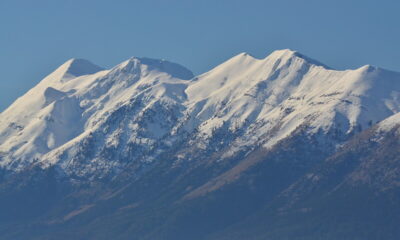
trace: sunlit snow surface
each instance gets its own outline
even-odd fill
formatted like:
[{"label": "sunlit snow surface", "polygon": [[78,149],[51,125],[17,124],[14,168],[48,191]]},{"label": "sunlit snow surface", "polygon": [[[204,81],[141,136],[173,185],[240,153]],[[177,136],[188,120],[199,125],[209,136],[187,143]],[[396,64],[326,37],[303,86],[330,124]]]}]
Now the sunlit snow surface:
[{"label": "sunlit snow surface", "polygon": [[[195,148],[206,149],[217,129],[225,128],[236,137],[224,139],[230,143],[224,157],[229,157],[244,148],[260,144],[268,148],[291,134],[301,126],[307,126],[307,133],[328,132],[333,128],[348,135],[356,129],[364,129],[398,112],[400,105],[400,74],[367,65],[358,69],[342,71],[333,70],[292,50],[278,50],[264,59],[257,59],[245,53],[239,54],[208,72],[195,77],[190,71],[179,65],[165,61],[142,58],[132,58],[106,71],[85,60],[73,59],[66,62],[23,96],[18,99],[0,115],[0,162],[2,166],[14,170],[20,170],[32,164],[40,163],[44,167],[56,164],[67,172],[83,175],[100,170],[114,173],[125,165],[117,159],[129,158],[131,162],[139,158],[150,163],[160,154],[185,136]],[[384,126],[394,125],[400,122],[400,117],[394,118]],[[190,158],[181,154],[177,158]]]}]

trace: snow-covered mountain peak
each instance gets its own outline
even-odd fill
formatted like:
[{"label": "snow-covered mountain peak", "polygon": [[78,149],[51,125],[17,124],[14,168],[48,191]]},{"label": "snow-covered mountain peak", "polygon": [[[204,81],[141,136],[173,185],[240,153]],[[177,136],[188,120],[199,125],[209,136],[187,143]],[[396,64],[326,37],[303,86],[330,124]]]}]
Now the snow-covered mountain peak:
[{"label": "snow-covered mountain peak", "polygon": [[289,49],[284,49],[280,50],[277,50],[273,52],[268,56],[265,58],[274,61],[291,61],[298,60],[303,61],[308,64],[314,65],[323,67],[327,69],[331,69],[331,68],[322,63],[307,56],[297,51],[296,51]]},{"label": "snow-covered mountain peak", "polygon": [[232,57],[231,59],[235,59],[236,57],[236,59],[245,58],[249,58],[258,59],[249,53],[247,52],[242,52]]},{"label": "snow-covered mountain peak", "polygon": [[103,68],[96,65],[87,60],[83,59],[81,59],[73,58],[68,61],[68,67],[66,73],[67,74],[69,74],[75,77],[83,76],[84,75],[93,74],[102,70],[103,70]]},{"label": "snow-covered mountain peak", "polygon": [[64,82],[69,80],[70,79],[85,75],[93,74],[98,72],[104,70],[104,69],[94,64],[87,60],[83,59],[80,59],[74,58],[67,61],[59,67],[53,72],[48,76],[47,76],[45,80],[52,81],[59,81]]},{"label": "snow-covered mountain peak", "polygon": [[169,74],[172,77],[181,79],[186,80],[191,80],[194,76],[192,72],[186,68],[178,64],[163,60],[147,58],[139,57],[132,57],[111,69],[111,72],[124,71],[122,72],[136,73],[145,72],[145,73],[153,71]]},{"label": "snow-covered mountain peak", "polygon": [[280,50],[276,50],[272,52],[269,56],[272,57],[280,58],[284,56],[289,57],[291,57],[297,54],[297,51],[289,49],[278,49]]}]

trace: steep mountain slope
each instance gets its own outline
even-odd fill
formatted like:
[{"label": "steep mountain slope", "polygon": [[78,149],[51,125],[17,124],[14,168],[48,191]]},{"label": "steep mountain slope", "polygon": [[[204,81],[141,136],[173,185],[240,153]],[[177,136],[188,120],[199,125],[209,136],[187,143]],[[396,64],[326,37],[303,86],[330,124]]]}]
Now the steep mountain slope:
[{"label": "steep mountain slope", "polygon": [[[379,235],[391,240],[400,235],[391,224],[396,220],[398,193],[398,170],[397,152],[400,99],[400,74],[368,65],[354,70],[336,71],[293,50],[278,50],[263,59],[257,59],[245,53],[237,55],[206,73],[196,76],[182,66],[162,60],[132,58],[106,71],[84,60],[69,60],[0,114],[0,209],[0,238],[5,239],[223,239],[286,239],[347,239],[375,239]],[[387,211],[394,210],[386,221],[378,211],[362,214],[367,208],[387,204]],[[356,204],[368,195],[374,195],[370,202],[353,209],[345,206]],[[347,217],[346,213],[357,216],[358,227],[353,228],[355,219]],[[360,229],[371,228],[370,234],[362,234]],[[375,217],[378,228],[372,229]],[[385,228],[390,234],[382,234]]]}]

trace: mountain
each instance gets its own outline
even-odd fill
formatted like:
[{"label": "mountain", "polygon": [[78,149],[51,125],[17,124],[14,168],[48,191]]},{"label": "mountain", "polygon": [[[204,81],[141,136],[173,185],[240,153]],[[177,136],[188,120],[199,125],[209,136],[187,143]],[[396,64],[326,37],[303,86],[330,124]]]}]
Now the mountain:
[{"label": "mountain", "polygon": [[[184,84],[182,79],[192,79],[192,72],[178,65],[164,61],[148,59],[132,58],[109,70],[104,70],[84,60],[70,60],[61,66],[13,104],[1,114],[1,150],[3,154],[2,166],[12,170],[20,170],[28,165],[43,162],[50,164],[57,161],[63,168],[70,164],[71,158],[65,159],[53,155],[69,154],[66,151],[76,151],[79,144],[91,137],[93,133],[102,134],[104,145],[113,146],[113,135],[124,128],[135,128],[134,124],[122,126],[117,130],[111,125],[119,122],[110,122],[119,112],[129,107],[137,122],[141,119],[139,115],[149,113],[159,106],[161,111],[173,110],[179,103],[179,99],[184,97],[182,88]],[[145,140],[149,142],[153,138],[158,138],[159,132],[153,134],[153,129],[146,129],[147,133],[141,133],[132,129],[137,134],[146,134],[155,135]],[[103,133],[107,121],[112,123],[107,125],[108,133]],[[124,114],[125,119],[131,117]]]},{"label": "mountain", "polygon": [[287,49],[275,51],[262,60],[243,52],[202,75],[195,76],[183,66],[163,60],[132,58],[108,70],[99,67],[85,60],[73,59],[66,62],[0,114],[0,211],[0,239],[279,239],[397,239],[400,235],[395,223],[399,220],[399,166],[398,161],[400,90],[400,74],[369,65],[353,70],[335,70],[297,52]]}]

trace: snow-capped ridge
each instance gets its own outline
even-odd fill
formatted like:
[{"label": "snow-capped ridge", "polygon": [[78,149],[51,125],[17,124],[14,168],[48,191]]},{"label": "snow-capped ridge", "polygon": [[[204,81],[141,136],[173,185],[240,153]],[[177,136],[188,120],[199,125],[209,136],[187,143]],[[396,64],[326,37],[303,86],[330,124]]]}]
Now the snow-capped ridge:
[{"label": "snow-capped ridge", "polygon": [[[397,113],[389,117],[382,121],[383,122],[378,123],[378,128],[377,126],[378,133],[383,132],[388,132],[395,128],[396,127],[400,126],[400,113]],[[400,134],[400,131],[398,131],[399,132]]]},{"label": "snow-capped ridge", "polygon": [[171,62],[164,60],[155,59],[142,57],[132,57],[111,69],[111,72],[116,71],[134,72],[138,72],[142,71],[141,67],[146,66],[145,70],[149,72],[152,71],[157,71],[161,72],[166,73],[173,77],[185,80],[189,80],[193,78],[194,74],[189,70],[181,65]]},{"label": "snow-capped ridge", "polygon": [[242,52],[232,57],[233,58],[251,58],[261,60],[257,58],[251,54],[247,52]]},{"label": "snow-capped ridge", "polygon": [[87,60],[83,59],[76,58],[72,58],[67,61],[59,67],[52,73],[48,76],[53,76],[63,82],[67,80],[85,75],[88,75],[96,73],[105,69],[96,65]]},{"label": "snow-capped ridge", "polygon": [[280,50],[276,50],[274,51],[264,59],[275,59],[275,61],[279,61],[293,59],[299,59],[303,60],[307,63],[313,65],[322,67],[326,69],[333,69],[328,66],[320,62],[301,53],[297,51],[289,49],[284,49]]},{"label": "snow-capped ridge", "polygon": [[70,74],[76,77],[91,74],[93,74],[102,70],[104,70],[104,68],[98,66],[85,59],[74,58],[67,61],[69,62],[69,66],[67,72],[65,73]]}]

